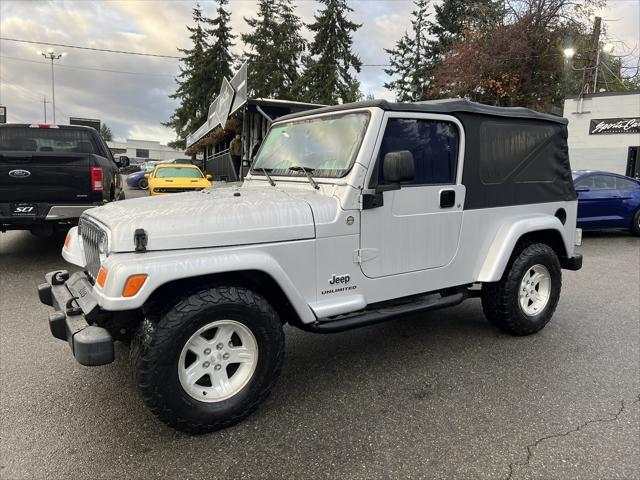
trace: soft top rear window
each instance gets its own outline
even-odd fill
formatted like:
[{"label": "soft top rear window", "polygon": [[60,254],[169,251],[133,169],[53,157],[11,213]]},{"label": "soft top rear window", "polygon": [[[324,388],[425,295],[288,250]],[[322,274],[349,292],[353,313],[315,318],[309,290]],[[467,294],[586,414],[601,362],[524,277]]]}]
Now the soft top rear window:
[{"label": "soft top rear window", "polygon": [[14,127],[0,128],[0,151],[44,152],[55,153],[77,153],[94,154],[98,151],[89,131],[82,129],[42,128],[33,128],[26,126],[24,127]]}]

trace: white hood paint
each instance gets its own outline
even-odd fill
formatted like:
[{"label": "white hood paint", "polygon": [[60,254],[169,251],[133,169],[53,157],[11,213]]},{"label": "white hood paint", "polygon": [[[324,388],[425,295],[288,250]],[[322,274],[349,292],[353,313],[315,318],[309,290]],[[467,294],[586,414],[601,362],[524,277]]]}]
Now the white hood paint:
[{"label": "white hood paint", "polygon": [[311,190],[303,193],[299,190],[288,193],[284,188],[262,187],[214,188],[203,191],[141,198],[111,203],[84,213],[107,227],[110,232],[110,250],[114,252],[126,252],[135,250],[134,233],[136,229],[145,229],[148,239],[147,250],[167,250],[253,244],[258,243],[310,239],[315,237],[314,214],[316,210],[323,217],[335,217],[339,208],[338,200]]}]

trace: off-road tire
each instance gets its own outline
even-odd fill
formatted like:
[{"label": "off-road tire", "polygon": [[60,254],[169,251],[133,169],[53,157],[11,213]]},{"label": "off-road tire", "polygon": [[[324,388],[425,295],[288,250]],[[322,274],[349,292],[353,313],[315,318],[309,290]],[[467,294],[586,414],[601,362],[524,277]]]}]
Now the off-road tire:
[{"label": "off-road tire", "polygon": [[[279,316],[267,300],[252,290],[237,286],[212,286],[187,295],[171,305],[157,317],[145,319],[139,326],[131,346],[130,355],[134,377],[143,398],[148,407],[159,419],[175,429],[191,433],[205,433],[228,427],[246,418],[267,398],[281,371],[284,353],[284,334]],[[198,401],[187,393],[181,386],[178,375],[178,358],[183,347],[193,333],[203,326],[218,319],[231,319],[246,325],[254,335],[258,345],[258,358],[256,367],[250,380],[238,393],[228,399],[212,403]]]},{"label": "off-road tire", "polygon": [[635,214],[632,221],[632,224],[630,229],[630,233],[636,236],[640,236],[640,208]]},{"label": "off-road tire", "polygon": [[138,181],[138,188],[142,189],[143,190],[147,190],[148,188],[148,180],[144,178]]},{"label": "off-road tire", "polygon": [[[561,268],[557,255],[550,246],[540,243],[533,243],[517,247],[507,265],[500,281],[483,284],[481,293],[483,311],[488,321],[501,330],[511,334],[520,336],[532,334],[538,332],[550,321],[557,306],[561,289]],[[550,296],[544,308],[534,316],[529,316],[524,313],[519,303],[519,289],[523,278],[528,269],[537,264],[543,265],[548,271],[551,278]]]}]

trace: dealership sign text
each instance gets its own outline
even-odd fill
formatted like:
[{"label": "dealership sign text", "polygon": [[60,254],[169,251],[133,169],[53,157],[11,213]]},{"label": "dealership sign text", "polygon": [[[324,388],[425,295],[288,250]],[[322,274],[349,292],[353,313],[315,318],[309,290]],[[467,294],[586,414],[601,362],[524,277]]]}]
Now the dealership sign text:
[{"label": "dealership sign text", "polygon": [[640,117],[633,118],[623,118],[601,119],[592,119],[590,123],[590,134],[609,134],[632,133],[640,133]]}]

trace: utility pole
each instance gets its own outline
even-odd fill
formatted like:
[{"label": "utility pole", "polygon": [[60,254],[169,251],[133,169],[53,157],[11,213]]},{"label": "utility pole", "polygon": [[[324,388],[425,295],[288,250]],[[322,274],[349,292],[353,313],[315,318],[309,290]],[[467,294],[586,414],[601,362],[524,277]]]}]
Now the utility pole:
[{"label": "utility pole", "polygon": [[52,92],[52,99],[53,119],[53,123],[56,124],[55,96],[55,91],[54,68],[54,60],[58,60],[66,55],[66,53],[56,54],[53,49],[50,49],[46,52],[39,52],[42,56],[46,58],[51,60],[51,70]]},{"label": "utility pole", "polygon": [[44,96],[42,101],[44,109],[44,122],[46,125],[47,121],[47,111],[46,104],[49,103],[51,103],[46,100],[46,96]]},{"label": "utility pole", "polygon": [[589,93],[590,86],[593,85],[593,89],[591,93],[596,93],[598,66],[600,59],[600,41],[602,18],[600,17],[595,17],[594,26],[590,43],[588,65],[585,69],[585,76],[582,88],[584,93]]}]

